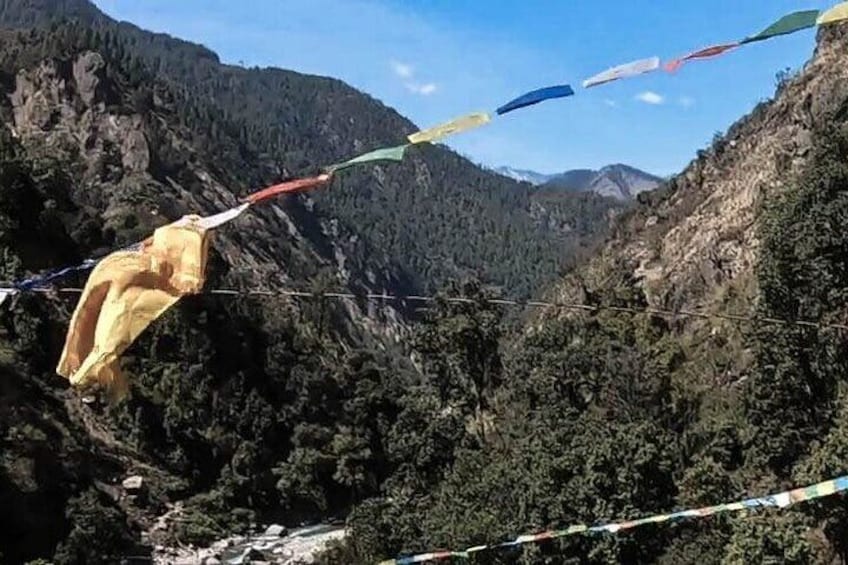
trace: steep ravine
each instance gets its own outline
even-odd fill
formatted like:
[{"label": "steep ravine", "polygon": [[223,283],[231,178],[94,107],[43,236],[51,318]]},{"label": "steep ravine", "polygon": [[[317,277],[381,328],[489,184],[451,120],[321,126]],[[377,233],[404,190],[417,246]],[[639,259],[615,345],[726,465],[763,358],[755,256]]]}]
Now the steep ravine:
[{"label": "steep ravine", "polygon": [[[109,407],[68,387],[53,371],[74,300],[73,296],[21,296],[4,306],[0,407],[0,500],[5,511],[0,519],[0,553],[9,564],[54,555],[63,563],[86,561],[100,550],[82,538],[96,531],[105,552],[124,547],[125,554],[144,554],[151,546],[132,548],[169,503],[211,488],[238,450],[239,442],[213,436],[217,428],[236,430],[235,424],[223,424],[233,409],[242,420],[280,400],[260,391],[268,386],[270,368],[247,368],[256,375],[247,380],[207,356],[231,347],[246,359],[263,355],[268,343],[291,334],[306,342],[328,339],[330,332],[343,348],[316,350],[310,363],[329,363],[347,347],[389,348],[407,330],[403,312],[391,304],[380,307],[349,301],[318,306],[286,300],[207,299],[203,308],[193,299],[161,321],[127,357],[129,373],[137,385],[142,375],[151,375],[150,388],[134,387],[133,406]],[[146,95],[115,60],[96,51],[85,50],[67,55],[47,56],[18,71],[16,61],[4,58],[0,84],[2,216],[3,271],[5,280],[75,262],[146,236],[156,227],[190,212],[209,214],[232,206],[250,186],[223,155],[217,162],[199,146],[198,133],[184,126],[174,110],[175,95],[166,84],[149,81]],[[404,291],[406,282],[387,267],[388,262],[337,222],[312,212],[309,198],[292,198],[253,211],[216,234],[208,286],[248,289],[302,288],[321,275],[331,287],[365,292]],[[167,410],[161,400],[172,393],[151,388],[167,386],[160,370],[168,365],[179,380],[193,378],[194,395],[204,380],[202,397],[178,400]],[[172,342],[184,335],[207,351],[195,359],[180,355]],[[15,55],[22,58],[28,50],[60,53],[64,46],[22,42]],[[191,427],[168,424],[169,412],[182,405]],[[142,477],[143,495],[127,491],[120,483],[129,476]],[[239,437],[260,441],[257,433],[246,424]],[[3,35],[3,48],[10,49],[20,36]],[[212,385],[213,370],[227,377]],[[235,408],[249,396],[252,407]],[[111,533],[98,529],[115,520]],[[260,339],[263,331],[279,335]],[[206,325],[207,315],[219,323]],[[73,276],[66,285],[80,284]],[[201,404],[206,416],[197,417]]]},{"label": "steep ravine", "polygon": [[[666,308],[712,308],[735,305],[726,302],[731,295],[740,301],[749,301],[757,293],[751,273],[758,256],[757,227],[762,204],[790,186],[806,163],[814,131],[832,120],[844,120],[848,97],[844,84],[848,75],[843,56],[848,43],[848,30],[843,25],[822,29],[814,56],[799,74],[780,89],[774,100],[759,104],[752,113],[735,124],[709,148],[701,152],[684,171],[656,190],[642,195],[639,208],[623,216],[605,247],[578,275],[588,287],[601,291],[611,269],[625,265],[651,305]],[[563,298],[586,298],[573,278],[565,281],[556,294]]]}]

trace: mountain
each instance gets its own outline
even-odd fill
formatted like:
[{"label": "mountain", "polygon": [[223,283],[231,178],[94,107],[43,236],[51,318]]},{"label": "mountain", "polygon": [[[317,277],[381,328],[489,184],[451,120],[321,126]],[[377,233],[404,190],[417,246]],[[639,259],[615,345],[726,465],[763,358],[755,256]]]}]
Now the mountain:
[{"label": "mountain", "polygon": [[[432,292],[451,278],[474,275],[525,298],[549,282],[582,244],[578,231],[552,232],[536,224],[530,214],[532,190],[482,169],[441,146],[413,147],[408,162],[400,166],[369,168],[341,176],[329,189],[314,193],[316,211],[356,230],[361,242],[385,252],[395,271],[412,285],[409,292]],[[261,167],[247,167],[249,183],[255,186],[285,177],[314,172],[318,168],[382,146],[397,144],[416,128],[411,122],[372,98],[336,80],[277,69],[249,69],[221,64],[216,55],[205,47],[145,31],[129,23],[111,21],[86,0],[5,0],[0,6],[0,25],[8,27],[46,26],[63,17],[70,17],[123,45],[122,57],[131,57],[161,79],[185,91],[184,97],[203,100],[228,121],[243,150],[256,157]],[[515,269],[517,258],[527,258],[527,264]]]},{"label": "mountain", "polygon": [[[779,73],[775,97],[758,104],[659,189],[638,194],[633,209],[619,215],[611,235],[592,258],[567,275],[546,295],[550,301],[583,306],[543,309],[508,346],[488,349],[491,364],[481,364],[498,382],[482,387],[488,410],[481,428],[491,430],[483,446],[457,449],[444,479],[417,490],[407,482],[360,508],[348,521],[355,534],[354,555],[382,556],[511,540],[519,532],[561,531],[571,525],[626,520],[762,496],[843,476],[848,448],[848,352],[844,325],[848,318],[848,238],[843,223],[848,214],[848,65],[848,25],[820,27],[814,57],[796,74]],[[484,557],[495,562],[560,563],[842,563],[848,558],[848,517],[842,495],[771,511],[727,514],[723,518],[661,523],[603,537],[574,535],[527,546],[520,552],[492,550]],[[435,321],[444,333],[463,319],[458,312]],[[479,328],[487,327],[487,317],[478,311]],[[448,354],[464,359],[458,346]]]},{"label": "mountain", "polygon": [[[57,564],[163,560],[163,552],[254,532],[270,520],[287,525],[344,518],[347,537],[319,557],[320,564],[370,563],[405,554],[499,542],[527,533],[641,517],[758,496],[843,475],[848,448],[848,350],[846,346],[848,155],[848,28],[822,27],[815,55],[797,76],[780,75],[777,92],[702,150],[683,172],[625,206],[597,194],[531,187],[481,170],[442,147],[418,147],[402,165],[367,168],[337,178],[329,189],[275,202],[218,231],[210,265],[209,288],[398,291],[439,288],[423,310],[365,300],[308,300],[279,296],[198,296],[184,300],[149,329],[122,359],[133,392],[119,404],[104,404],[96,392],[75,390],[53,373],[75,297],[64,293],[19,296],[0,312],[0,503],[0,560],[15,564],[41,558]],[[22,30],[0,35],[0,269],[8,280],[134,241],[187,211],[211,212],[236,201],[247,190],[396,139],[415,127],[402,117],[338,81],[275,70],[228,68],[204,48],[109,21],[85,2],[2,1],[0,15]],[[839,495],[791,508],[634,527],[623,535],[571,535],[523,547],[492,547],[478,557],[490,563],[839,563],[848,559],[848,514]],[[530,295],[552,278],[546,297],[559,304],[521,316],[507,309],[493,285],[510,284]],[[251,560],[279,561],[284,557],[254,554]],[[62,13],[76,17],[75,24],[54,21]],[[482,280],[454,279],[474,271]]]},{"label": "mountain", "polygon": [[550,175],[546,181],[549,185],[549,188],[555,188],[559,190],[567,190],[581,192],[589,190],[593,180],[599,175],[598,171],[587,169],[574,169],[560,174]]},{"label": "mountain", "polygon": [[[324,373],[327,379],[346,348],[386,348],[405,331],[402,308],[373,309],[368,303],[296,304],[284,301],[222,301],[206,296],[185,300],[130,350],[124,368],[134,383],[132,401],[113,408],[87,404],[53,373],[74,301],[43,296],[23,296],[2,313],[0,416],[0,502],[7,511],[0,518],[0,550],[9,564],[45,556],[59,563],[107,562],[117,549],[128,555],[167,500],[184,499],[222,485],[234,460],[250,457],[253,476],[273,485],[272,467],[287,450],[293,422],[313,419],[295,406]],[[254,184],[253,177],[267,174],[263,161],[240,144],[239,133],[214,105],[185,98],[185,93],[157,79],[136,60],[128,61],[119,39],[98,37],[74,26],[55,26],[49,33],[1,31],[0,41],[0,206],[3,279],[18,279],[27,273],[81,261],[84,257],[142,239],[156,227],[192,211],[207,214],[235,204],[240,188]],[[307,199],[288,199],[262,209],[217,232],[207,285],[243,289],[327,286],[362,291],[402,290],[409,283],[392,272],[389,259],[332,219],[313,212]],[[144,477],[144,493],[127,494],[119,484],[130,474]],[[184,533],[190,537],[221,528],[215,523],[194,523],[190,517]],[[402,382],[403,369],[392,374]],[[249,506],[232,500],[234,508]]]},{"label": "mountain", "polygon": [[[0,507],[0,562],[19,563],[42,557],[57,563],[113,563],[118,555],[150,555],[154,545],[203,542],[247,529],[252,522],[269,517],[289,524],[347,514],[351,507],[377,494],[387,479],[406,467],[413,441],[454,441],[464,415],[433,408],[443,400],[434,381],[423,382],[408,341],[423,314],[403,302],[202,296],[184,300],[148,330],[124,357],[123,368],[133,384],[130,399],[113,406],[72,389],[54,373],[74,302],[73,294],[20,295],[0,312]],[[208,214],[233,205],[245,192],[402,139],[416,127],[391,109],[339,81],[275,69],[246,69],[222,64],[209,49],[111,20],[84,1],[2,0],[0,42],[0,268],[6,281],[67,264],[140,240],[157,227],[188,213]],[[403,163],[347,171],[325,189],[258,207],[216,233],[207,288],[337,290],[378,293],[477,292],[480,282],[459,286],[452,280],[476,275],[486,287],[501,286],[514,297],[529,297],[569,268],[606,231],[618,205],[595,195],[540,197],[534,189],[480,169],[442,146],[413,147]],[[143,488],[121,486],[127,477],[141,477]],[[81,287],[85,277],[70,277],[64,284]],[[447,459],[435,454],[431,461],[437,470]]]},{"label": "mountain", "polygon": [[552,175],[544,174],[529,170],[512,168],[507,166],[503,166],[493,169],[497,174],[522,182],[527,182],[534,185],[539,185],[548,181]]},{"label": "mountain", "polygon": [[590,192],[626,201],[632,200],[640,193],[654,189],[664,182],[662,178],[650,174],[633,167],[621,164],[607,165],[598,171],[583,169],[574,170],[549,177],[543,186],[549,189],[568,190],[580,192]]},{"label": "mountain", "polygon": [[621,164],[614,164],[603,167],[599,170],[583,169],[570,170],[563,173],[553,174],[543,174],[532,171],[505,167],[495,168],[494,172],[509,178],[543,187],[547,191],[593,192],[600,195],[623,201],[631,201],[640,193],[657,188],[665,180],[659,177],[630,166]]}]

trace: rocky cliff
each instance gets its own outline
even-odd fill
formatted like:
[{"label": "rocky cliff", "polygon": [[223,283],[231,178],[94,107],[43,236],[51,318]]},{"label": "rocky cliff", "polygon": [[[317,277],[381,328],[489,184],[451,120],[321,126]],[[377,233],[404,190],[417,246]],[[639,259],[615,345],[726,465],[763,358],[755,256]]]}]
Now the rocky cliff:
[{"label": "rocky cliff", "polygon": [[[4,276],[7,280],[80,260],[141,239],[154,229],[187,213],[209,214],[228,208],[251,186],[240,166],[262,169],[255,155],[235,152],[212,155],[203,150],[202,130],[188,128],[174,110],[179,96],[171,87],[143,73],[133,76],[108,52],[71,48],[82,39],[66,28],[64,39],[4,32],[1,69],[2,163]],[[63,539],[56,558],[67,563],[88,560],[85,549],[74,545],[75,528],[99,527],[114,519],[124,523],[102,539],[103,547],[130,547],[141,531],[151,527],[166,503],[204,489],[221,467],[203,479],[210,456],[222,462],[234,455],[234,449],[208,437],[198,452],[196,439],[180,438],[154,406],[164,407],[138,379],[144,368],[132,369],[137,406],[105,409],[74,391],[52,373],[74,301],[56,297],[20,297],[4,315],[3,364],[0,477],[0,498],[5,509],[0,553],[13,564],[36,556],[50,556]],[[307,287],[318,278],[333,288],[380,292],[404,289],[404,280],[391,274],[388,261],[336,221],[318,214],[308,196],[279,201],[253,211],[216,234],[208,285],[249,290]],[[158,353],[142,353],[142,358],[163,360],[178,350],[166,335],[217,342],[202,356],[223,354],[226,346],[248,357],[263,356],[262,348],[251,343],[269,320],[301,320],[295,332],[308,342],[322,333],[349,346],[387,348],[406,331],[402,311],[352,301],[327,304],[320,310],[280,298],[276,300],[208,303],[198,318],[190,313],[183,330],[160,328],[129,353],[153,347]],[[129,427],[152,432],[145,441],[127,434],[116,415],[125,409],[151,422]],[[144,481],[143,498],[119,486],[124,477],[134,474]],[[168,460],[164,440],[179,452],[184,441],[195,444],[194,453]],[[203,403],[223,395],[233,401],[219,416],[236,406],[235,396],[212,384]],[[175,359],[174,376],[181,380],[196,362]],[[266,367],[243,392],[254,395],[270,373]],[[222,424],[191,417],[193,427],[211,429]],[[313,359],[331,359],[335,354],[326,349]],[[213,337],[204,317],[215,319]],[[180,411],[188,407],[183,399],[172,406]],[[223,138],[222,147],[238,145]],[[278,338],[288,331],[277,327]],[[227,128],[223,119],[214,126]]]},{"label": "rocky cliff", "polygon": [[[326,190],[314,194],[315,211],[356,232],[361,243],[387,257],[393,264],[385,267],[404,278],[410,292],[432,292],[451,278],[473,275],[508,288],[515,294],[527,296],[554,279],[574,248],[598,233],[573,229],[580,219],[572,216],[568,231],[551,231],[530,217],[532,192],[528,187],[482,169],[440,146],[411,149],[408,164],[349,171]],[[254,184],[266,183],[278,176],[298,176],[380,146],[396,145],[417,128],[407,119],[376,100],[335,79],[305,75],[277,68],[251,69],[221,64],[216,55],[207,48],[162,34],[153,34],[126,22],[114,22],[86,0],[47,2],[36,0],[6,0],[0,13],[0,26],[46,29],[65,18],[80,22],[95,37],[107,38],[111,45],[120,45],[121,65],[132,58],[181,94],[174,110],[185,120],[193,121],[200,117],[192,114],[191,106],[200,100],[210,109],[203,111],[228,126],[209,125],[213,130],[204,148],[208,153],[224,151],[217,134],[226,128],[231,140],[253,156],[238,163],[244,181]],[[580,207],[581,195],[565,195]],[[518,257],[526,257],[519,269],[515,264]],[[477,229],[483,217],[485,229]]]},{"label": "rocky cliff", "polygon": [[[833,121],[843,119],[848,93],[842,84],[848,73],[843,64],[848,35],[843,26],[822,29],[814,56],[801,72],[782,86],[773,100],[759,104],[752,113],[735,124],[707,150],[702,151],[683,172],[655,191],[642,194],[639,208],[623,217],[603,250],[580,275],[592,288],[601,289],[611,270],[623,265],[651,305],[664,308],[716,308],[733,305],[731,297],[747,303],[757,295],[753,272],[759,251],[758,228],[763,204],[792,187],[800,171],[806,164],[816,131]],[[586,297],[573,284],[575,277],[561,286],[559,297]]]},{"label": "rocky cliff", "polygon": [[[843,476],[848,445],[848,350],[845,331],[823,326],[848,321],[848,236],[843,228],[848,212],[848,89],[844,88],[848,26],[822,28],[813,59],[794,77],[781,83],[773,100],[762,102],[660,189],[639,195],[635,209],[619,215],[613,234],[597,254],[551,289],[551,299],[584,304],[581,308],[547,310],[531,321],[521,338],[480,355],[480,340],[445,359],[496,359],[498,382],[484,387],[492,434],[482,446],[457,450],[443,480],[420,489],[406,482],[361,508],[349,520],[351,554],[377,558],[444,547],[458,548],[581,524],[630,519],[764,495]],[[494,562],[676,563],[841,563],[848,559],[848,520],[842,495],[787,508],[637,527],[608,536],[576,535],[483,555]],[[740,314],[735,320],[674,314],[683,309]],[[465,326],[469,317],[447,318],[448,329]],[[482,375],[493,368],[481,362],[472,366]],[[643,310],[652,307],[672,311],[662,314]]]},{"label": "rocky cliff", "polygon": [[[65,219],[69,226],[100,222],[103,249],[91,249],[92,254],[146,237],[152,230],[187,213],[211,214],[233,206],[250,187],[192,146],[193,134],[178,125],[166,89],[153,93],[149,112],[141,113],[130,106],[125,87],[107,72],[107,64],[99,53],[90,51],[77,54],[72,60],[45,60],[33,69],[22,69],[15,75],[8,99],[12,118],[6,125],[29,154],[71,164],[75,169],[67,171],[70,191],[62,196],[73,204]],[[276,202],[265,208],[257,208],[217,234],[215,249],[228,271],[217,284],[248,290],[289,288],[326,268],[341,286],[364,292],[380,292],[405,286],[401,278],[394,277],[379,257],[336,221],[311,214],[309,198]],[[369,326],[361,321],[365,314],[353,303],[346,304],[350,330]],[[391,306],[383,311],[390,316],[382,331],[395,332],[401,328]],[[50,265],[34,263],[29,265],[32,270]]]},{"label": "rocky cliff", "polygon": [[[346,513],[350,505],[376,492],[401,461],[391,428],[428,418],[433,409],[414,392],[418,376],[399,341],[414,313],[403,304],[205,296],[185,300],[155,324],[123,358],[133,389],[128,401],[111,406],[72,390],[53,372],[74,303],[73,295],[22,295],[3,312],[0,403],[0,501],[12,511],[0,516],[0,553],[13,564],[37,557],[53,558],[57,563],[111,562],[116,553],[149,555],[153,544],[211,540],[245,528],[268,512],[287,524]],[[107,20],[78,3],[12,2],[3,3],[0,18],[35,24],[39,29],[0,32],[0,270],[7,281],[80,261],[144,238],[154,229],[187,213],[211,214],[233,205],[248,191],[395,140],[414,128],[406,119],[338,81],[277,70],[249,70],[223,66],[205,49]],[[435,289],[451,277],[473,274],[526,295],[556,273],[585,239],[603,230],[605,203],[598,202],[598,226],[572,215],[562,198],[555,222],[539,217],[526,188],[481,170],[441,146],[413,149],[403,163],[348,172],[321,192],[278,200],[254,209],[217,232],[206,287],[263,290],[286,288],[401,293]],[[64,10],[88,23],[51,23],[45,13]],[[120,486],[127,476],[142,478],[143,493]],[[85,277],[69,277],[66,286],[82,286]]]},{"label": "rocky cliff", "polygon": [[661,178],[630,166],[622,164],[612,164],[604,167],[596,171],[588,169],[578,169],[555,175],[551,175],[542,186],[546,191],[561,190],[583,192],[589,192],[623,201],[632,201],[641,193],[655,188],[663,182]]}]

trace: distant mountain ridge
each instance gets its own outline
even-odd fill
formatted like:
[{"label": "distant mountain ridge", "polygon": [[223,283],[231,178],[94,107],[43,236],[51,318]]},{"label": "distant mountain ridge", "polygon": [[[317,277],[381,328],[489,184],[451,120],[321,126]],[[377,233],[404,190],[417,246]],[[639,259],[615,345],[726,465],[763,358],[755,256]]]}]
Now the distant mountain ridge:
[{"label": "distant mountain ridge", "polygon": [[545,183],[546,187],[584,192],[588,191],[622,200],[632,200],[640,193],[656,188],[662,183],[663,179],[634,167],[622,164],[612,164],[604,167],[597,171],[587,170],[575,170],[554,176]]},{"label": "distant mountain ridge", "polygon": [[528,182],[534,185],[540,185],[545,183],[556,175],[545,174],[530,170],[524,169],[518,169],[506,166],[502,166],[494,169],[494,172],[506,177],[522,182]]},{"label": "distant mountain ridge", "polygon": [[631,166],[623,164],[612,164],[598,170],[586,169],[576,169],[557,174],[544,174],[533,171],[508,167],[499,167],[493,170],[504,176],[520,181],[526,182],[549,189],[579,192],[594,192],[600,195],[615,198],[619,200],[632,200],[641,192],[654,189],[662,183],[662,178]]}]

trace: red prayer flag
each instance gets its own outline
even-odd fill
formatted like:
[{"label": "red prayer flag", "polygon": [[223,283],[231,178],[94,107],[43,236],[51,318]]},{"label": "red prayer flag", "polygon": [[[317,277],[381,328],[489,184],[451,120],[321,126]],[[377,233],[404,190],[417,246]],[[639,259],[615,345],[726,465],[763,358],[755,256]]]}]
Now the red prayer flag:
[{"label": "red prayer flag", "polygon": [[667,72],[675,72],[687,61],[697,59],[702,59],[717,56],[733,49],[739,46],[738,42],[734,43],[717,45],[705,48],[700,50],[670,61],[665,64],[664,67]]},{"label": "red prayer flag", "polygon": [[321,174],[319,176],[292,180],[269,187],[254,193],[244,199],[251,204],[255,204],[266,200],[283,193],[293,193],[313,189],[328,182],[331,178],[331,174]]}]

